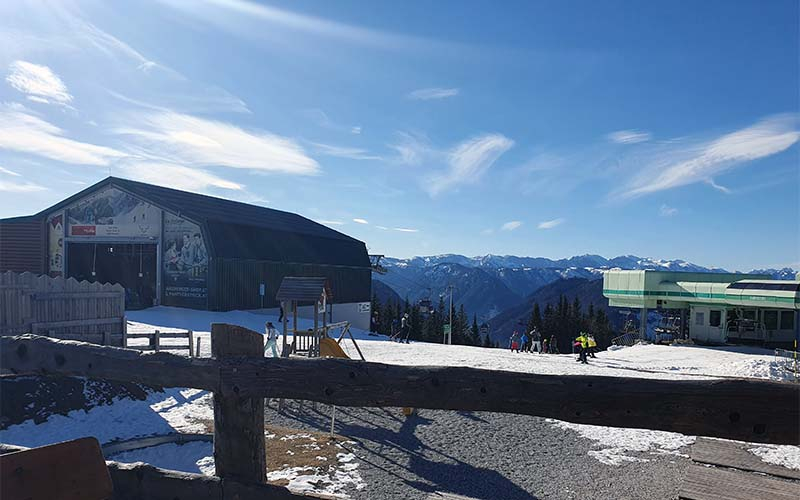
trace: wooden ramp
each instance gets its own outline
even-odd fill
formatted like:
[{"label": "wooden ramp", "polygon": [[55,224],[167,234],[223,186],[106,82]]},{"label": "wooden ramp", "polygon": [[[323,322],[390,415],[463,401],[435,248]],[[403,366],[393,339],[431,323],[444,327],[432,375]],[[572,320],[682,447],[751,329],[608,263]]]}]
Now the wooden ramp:
[{"label": "wooden ramp", "polygon": [[691,458],[694,463],[689,468],[680,489],[679,498],[687,500],[744,500],[748,499],[771,500],[800,500],[800,471],[766,463],[747,450],[757,445],[703,438],[699,438],[691,450]]}]

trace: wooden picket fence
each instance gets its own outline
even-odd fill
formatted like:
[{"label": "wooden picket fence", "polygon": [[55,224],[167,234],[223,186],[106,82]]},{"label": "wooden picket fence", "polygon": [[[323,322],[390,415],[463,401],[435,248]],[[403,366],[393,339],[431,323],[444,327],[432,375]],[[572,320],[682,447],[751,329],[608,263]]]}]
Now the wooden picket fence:
[{"label": "wooden picket fence", "polygon": [[125,292],[121,285],[115,284],[79,281],[72,278],[66,279],[62,277],[54,278],[44,275],[38,276],[31,273],[16,273],[10,272],[0,273],[0,335],[14,335],[27,333],[40,334],[67,340],[76,340],[105,345],[124,346],[126,329],[125,312]]},{"label": "wooden picket fence", "polygon": [[468,411],[491,411],[552,418],[571,422],[603,426],[644,428],[759,443],[800,445],[800,385],[751,379],[671,380],[569,375],[542,375],[458,367],[414,367],[332,358],[264,358],[263,335],[238,326],[211,324],[212,358],[192,358],[163,352],[151,353],[86,344],[69,343],[34,335],[0,337],[0,367],[4,374],[80,376],[168,387],[191,387],[214,392],[214,451],[216,478],[157,469],[143,464],[124,465],[108,462],[114,485],[114,500],[193,498],[200,500],[308,498],[267,483],[264,426],[264,398],[298,399],[351,407],[408,407]]}]

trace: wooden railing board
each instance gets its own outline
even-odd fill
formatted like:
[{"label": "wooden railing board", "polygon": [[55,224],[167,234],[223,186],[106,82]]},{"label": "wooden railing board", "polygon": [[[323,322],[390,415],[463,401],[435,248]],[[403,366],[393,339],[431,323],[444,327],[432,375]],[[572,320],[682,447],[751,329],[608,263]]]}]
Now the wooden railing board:
[{"label": "wooden railing board", "polygon": [[248,397],[302,399],[342,406],[371,407],[411,407],[450,410],[503,412],[553,418],[570,422],[615,427],[644,428],[762,443],[800,444],[800,385],[747,379],[701,380],[662,380],[613,377],[542,375],[458,367],[412,367],[339,359],[266,358],[235,358],[223,360],[185,357],[167,353],[148,354],[135,351],[32,336],[0,338],[0,368],[18,374],[60,374],[134,382],[165,387],[191,387]]},{"label": "wooden railing board", "polygon": [[65,341],[34,335],[23,335],[14,337],[0,337],[0,368],[5,373],[51,375],[55,374],[132,382],[163,387],[189,387],[214,391],[219,383],[219,362],[209,358],[190,358],[165,352],[151,353],[74,341]]},{"label": "wooden railing board", "polygon": [[686,472],[684,480],[679,492],[679,498],[686,500],[753,500],[757,499],[782,500],[797,500],[800,496],[800,483],[775,479],[758,474],[727,470],[714,467],[707,467],[700,465],[690,465]]},{"label": "wooden railing board", "polygon": [[691,447],[690,454],[691,459],[696,462],[718,466],[740,469],[745,471],[756,472],[789,479],[800,480],[800,470],[792,469],[764,462],[760,457],[747,450],[756,446],[743,443],[703,438],[699,438],[695,444]]}]

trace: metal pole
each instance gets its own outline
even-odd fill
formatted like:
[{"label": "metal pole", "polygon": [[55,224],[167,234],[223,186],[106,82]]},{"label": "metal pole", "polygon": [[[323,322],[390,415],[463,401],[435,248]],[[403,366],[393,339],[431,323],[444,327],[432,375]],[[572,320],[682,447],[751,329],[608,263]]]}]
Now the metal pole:
[{"label": "metal pole", "polygon": [[447,344],[450,345],[452,344],[453,319],[453,290],[454,286],[449,284],[448,288],[450,292],[450,311],[449,318],[450,328],[448,333]]},{"label": "metal pole", "polygon": [[641,340],[645,340],[647,336],[647,311],[648,311],[647,307],[642,307],[640,314],[640,330],[639,334]]}]

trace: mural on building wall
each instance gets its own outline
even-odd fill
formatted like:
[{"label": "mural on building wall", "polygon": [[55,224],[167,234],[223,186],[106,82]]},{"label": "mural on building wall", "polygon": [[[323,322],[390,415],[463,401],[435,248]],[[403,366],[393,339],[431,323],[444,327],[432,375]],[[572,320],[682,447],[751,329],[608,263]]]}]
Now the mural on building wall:
[{"label": "mural on building wall", "polygon": [[208,255],[200,227],[196,224],[174,215],[165,212],[163,226],[164,230],[163,245],[164,252],[162,257],[164,290],[163,304],[190,307],[206,307],[207,285]]},{"label": "mural on building wall", "polygon": [[91,194],[68,209],[68,235],[74,237],[141,237],[158,238],[160,231],[161,210],[151,204],[136,198],[116,188],[110,187]]},{"label": "mural on building wall", "polygon": [[63,212],[60,212],[48,218],[48,272],[51,277],[60,277],[64,275],[64,216]]}]

